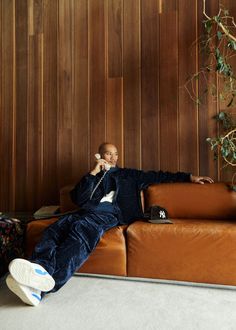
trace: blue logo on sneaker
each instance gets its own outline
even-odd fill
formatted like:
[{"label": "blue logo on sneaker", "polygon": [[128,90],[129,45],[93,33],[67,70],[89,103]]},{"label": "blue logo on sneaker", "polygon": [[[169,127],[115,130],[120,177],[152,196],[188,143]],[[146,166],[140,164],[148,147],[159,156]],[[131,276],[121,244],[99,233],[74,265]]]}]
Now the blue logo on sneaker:
[{"label": "blue logo on sneaker", "polygon": [[42,298],[38,295],[34,293],[31,293],[31,295],[40,301],[41,301]]},{"label": "blue logo on sneaker", "polygon": [[43,271],[39,269],[35,269],[35,272],[40,275],[46,275],[49,273],[47,271]]}]

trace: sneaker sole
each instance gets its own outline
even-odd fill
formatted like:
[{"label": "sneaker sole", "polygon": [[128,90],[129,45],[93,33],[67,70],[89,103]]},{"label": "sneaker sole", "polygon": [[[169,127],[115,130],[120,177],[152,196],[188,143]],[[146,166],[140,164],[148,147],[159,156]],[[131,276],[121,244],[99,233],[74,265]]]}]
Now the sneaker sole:
[{"label": "sneaker sole", "polygon": [[52,290],[55,285],[55,282],[51,275],[41,266],[37,264],[29,262],[28,260],[22,259],[14,259],[9,265],[9,271],[13,278],[18,282],[23,285],[24,285],[46,292]]},{"label": "sneaker sole", "polygon": [[8,275],[7,279],[6,277],[6,283],[9,289],[16,295],[25,303],[32,306],[38,306],[41,300],[41,298],[37,297],[31,293],[24,291],[24,289],[19,286],[19,285],[14,279],[11,275]]}]

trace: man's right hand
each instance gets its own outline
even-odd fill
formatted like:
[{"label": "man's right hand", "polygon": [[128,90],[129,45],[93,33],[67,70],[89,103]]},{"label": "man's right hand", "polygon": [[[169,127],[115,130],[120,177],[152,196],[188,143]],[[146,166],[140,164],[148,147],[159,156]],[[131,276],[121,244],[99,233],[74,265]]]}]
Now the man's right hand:
[{"label": "man's right hand", "polygon": [[96,160],[94,165],[94,169],[90,171],[90,174],[95,176],[95,175],[99,173],[100,171],[105,169],[105,164],[108,164],[108,162],[103,159],[98,159],[100,160]]}]

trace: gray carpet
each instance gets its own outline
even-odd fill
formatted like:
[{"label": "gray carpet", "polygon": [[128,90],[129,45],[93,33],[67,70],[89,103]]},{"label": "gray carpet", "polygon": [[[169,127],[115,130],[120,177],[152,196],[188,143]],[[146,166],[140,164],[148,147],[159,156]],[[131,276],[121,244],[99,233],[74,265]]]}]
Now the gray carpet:
[{"label": "gray carpet", "polygon": [[161,330],[184,329],[191,330],[200,329],[225,330],[236,329],[236,290],[210,288],[146,282],[96,277],[74,276],[59,292],[45,296],[38,308],[25,305],[12,293],[8,290],[3,279],[0,284],[0,330],[7,330],[61,330],[99,330],[122,330]]}]

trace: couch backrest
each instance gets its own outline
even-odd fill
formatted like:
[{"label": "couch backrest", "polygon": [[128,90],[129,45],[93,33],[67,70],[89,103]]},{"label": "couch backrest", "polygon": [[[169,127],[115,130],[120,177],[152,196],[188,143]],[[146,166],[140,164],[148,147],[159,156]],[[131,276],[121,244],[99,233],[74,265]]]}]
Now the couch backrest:
[{"label": "couch backrest", "polygon": [[61,213],[74,210],[78,208],[78,206],[72,202],[71,198],[70,197],[70,191],[74,188],[75,184],[70,184],[60,189],[60,211]]},{"label": "couch backrest", "polygon": [[145,192],[145,209],[153,205],[158,205],[167,209],[170,218],[194,218],[199,219],[203,218],[208,219],[236,219],[236,192],[229,189],[229,185],[222,183],[217,183],[211,184],[205,183],[205,185],[189,183],[171,183],[166,184],[159,184],[151,185]]}]

